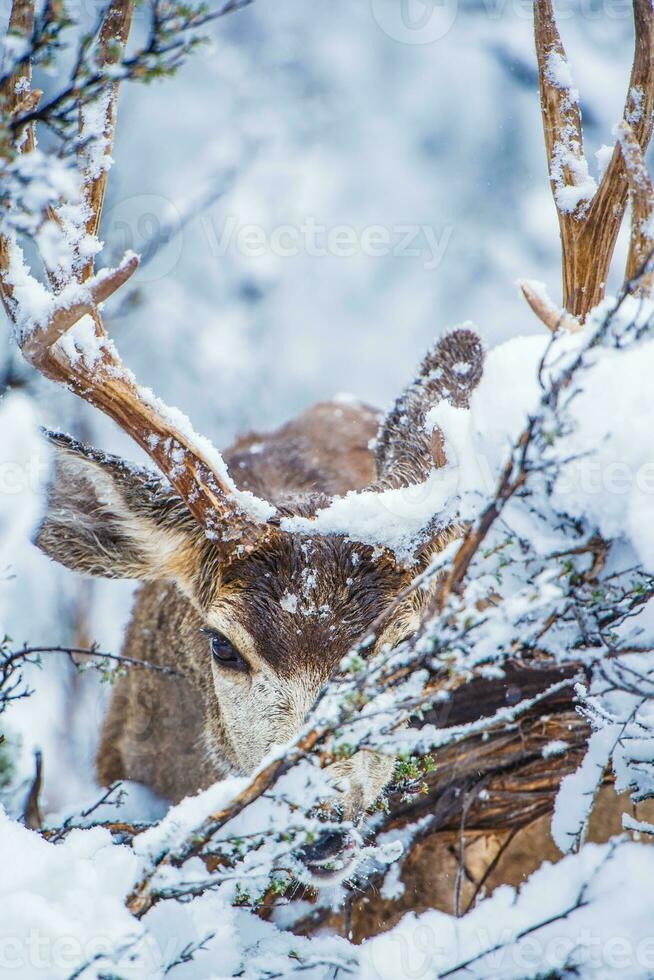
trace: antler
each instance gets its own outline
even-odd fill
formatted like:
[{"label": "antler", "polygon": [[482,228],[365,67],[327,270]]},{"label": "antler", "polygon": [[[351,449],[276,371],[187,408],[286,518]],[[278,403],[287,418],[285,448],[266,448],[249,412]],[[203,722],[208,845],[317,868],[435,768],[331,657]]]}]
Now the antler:
[{"label": "antler", "polygon": [[[632,170],[626,160],[624,129],[616,142],[611,159],[598,186],[590,174],[584,152],[578,92],[573,87],[565,52],[555,21],[551,0],[534,0],[535,36],[539,70],[542,114],[552,189],[559,221],[562,248],[563,302],[566,311],[582,321],[603,296],[616,241],[626,206],[629,187],[634,188]],[[624,113],[624,124],[630,127],[629,145],[632,157],[636,146],[641,159],[652,135],[654,104],[654,13],[650,0],[633,0],[635,31],[635,53]],[[636,253],[641,247],[644,238],[639,234],[632,242],[626,275],[631,276],[639,261]],[[535,312],[542,318],[542,311],[527,297]]]},{"label": "antler", "polygon": [[[80,112],[80,128],[82,140],[81,152],[84,181],[84,194],[88,215],[86,222],[86,233],[94,236],[98,230],[103,206],[109,167],[106,163],[106,158],[113,142],[119,84],[115,82],[102,102],[102,140],[105,146],[105,161],[98,166],[86,155],[84,143],[85,115],[84,108]],[[130,32],[132,17],[132,0],[118,0],[111,3],[100,27],[99,40],[99,65],[103,68],[116,63],[120,60]],[[94,263],[92,257],[83,269],[82,279],[89,278],[93,272]]]},{"label": "antler", "polygon": [[[117,268],[94,274],[94,261],[78,254],[68,281],[56,288],[56,277],[50,275],[51,290],[32,277],[13,233],[0,237],[0,296],[15,326],[18,342],[26,359],[43,375],[62,384],[113,419],[150,456],[211,538],[237,542],[239,547],[253,546],[267,530],[261,525],[275,514],[274,507],[235,487],[220,456],[207,441],[196,435],[184,415],[163,405],[149,390],[139,387],[130,371],[126,369],[106,332],[98,306],[125,283],[138,267],[138,257],[128,253]],[[118,85],[114,82],[98,99],[103,113],[101,134],[104,156],[102,164],[93,166],[91,156],[85,153],[84,109],[81,113],[81,164],[84,207],[82,232],[94,237],[99,225],[106,184],[109,154],[114,132]],[[103,67],[121,60],[131,24],[132,0],[110,0],[99,32],[99,65]],[[13,115],[25,106],[32,72],[27,63],[15,72],[4,94],[7,111]],[[34,0],[13,0],[11,28],[29,37],[34,21]],[[21,144],[17,139],[14,152],[30,152],[35,146],[31,131]],[[59,222],[58,214],[49,209],[44,219]]]},{"label": "antler", "polygon": [[626,169],[631,194],[632,216],[630,245],[625,276],[628,281],[637,279],[636,292],[649,294],[652,285],[653,275],[650,265],[654,251],[654,186],[646,165],[641,147],[632,128],[627,121],[623,121],[618,128],[618,136]]}]

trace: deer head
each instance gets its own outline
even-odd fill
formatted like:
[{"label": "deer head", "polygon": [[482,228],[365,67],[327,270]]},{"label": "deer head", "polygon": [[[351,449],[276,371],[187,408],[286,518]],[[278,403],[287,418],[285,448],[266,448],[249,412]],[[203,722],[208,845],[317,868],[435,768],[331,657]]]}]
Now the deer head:
[{"label": "deer head", "polygon": [[[121,287],[137,269],[138,257],[129,254],[117,268],[96,273],[87,251],[78,253],[67,275],[48,269],[49,287],[36,315],[30,311],[25,284],[29,274],[15,238],[0,241],[1,296],[25,358],[40,372],[110,416],[152,458],[158,473],[84,447],[64,435],[49,433],[57,459],[46,513],[37,544],[56,561],[84,574],[172,583],[185,602],[176,621],[178,649],[202,696],[203,738],[215,772],[254,770],[271,746],[295,735],[326,680],[336,671],[343,656],[374,629],[375,649],[401,642],[415,630],[440,581],[435,578],[427,590],[404,591],[419,571],[461,531],[457,523],[432,508],[401,553],[339,527],[326,534],[327,523],[316,518],[335,506],[310,451],[252,462],[237,487],[220,455],[180,416],[138,385],[106,333],[99,305]],[[652,206],[643,190],[642,152],[650,136],[654,93],[652,14],[649,0],[634,0],[638,43],[629,100],[612,161],[593,197],[584,181],[579,107],[559,68],[564,59],[549,0],[536,0],[536,33],[548,153],[562,232],[565,313],[523,283],[523,290],[532,307],[550,328],[576,328],[601,297],[630,182],[636,203],[630,269],[645,258],[643,210]],[[440,400],[465,409],[482,373],[483,351],[477,334],[465,327],[448,335],[427,355],[417,376],[382,423],[376,441],[374,473],[359,499],[384,501],[386,494],[427,485],[449,461],[443,433],[426,428],[426,413]],[[361,753],[334,774],[350,779],[343,808],[353,818],[374,800],[390,775],[392,761]],[[100,48],[107,60],[119,58],[130,29],[131,0],[112,0],[100,30]],[[98,229],[107,174],[86,169],[81,155],[85,235],[93,237]],[[11,112],[18,116],[29,89],[29,66],[23,63],[4,95]],[[13,25],[28,31],[33,17],[32,0],[13,0]],[[110,146],[115,124],[117,89],[114,85],[105,104],[104,141]],[[35,146],[30,122],[14,132],[22,153]],[[43,216],[56,229],[62,222],[56,207]],[[635,120],[635,89],[642,90],[642,118]],[[333,454],[338,455],[341,430],[334,426]]]},{"label": "deer head", "polygon": [[[53,559],[83,574],[172,583],[187,600],[179,630],[179,665],[203,693],[204,745],[216,771],[252,772],[273,744],[285,743],[297,733],[316,697],[343,657],[375,627],[377,649],[403,641],[417,628],[430,590],[413,591],[402,601],[401,594],[415,576],[460,530],[450,522],[428,522],[416,540],[411,560],[348,536],[289,529],[294,521],[311,527],[315,513],[327,513],[332,502],[323,492],[286,493],[284,487],[299,469],[310,483],[326,481],[315,468],[315,447],[309,445],[306,458],[282,459],[278,466],[265,446],[250,456],[244,480],[267,495],[256,504],[263,514],[268,507],[275,515],[256,524],[250,515],[248,541],[234,537],[234,514],[228,515],[223,537],[220,515],[214,511],[210,535],[193,515],[187,503],[159,475],[81,445],[61,434],[48,433],[56,457],[46,514],[36,542]],[[441,434],[427,431],[423,422],[430,407],[446,396],[462,408],[481,377],[483,347],[475,333],[462,328],[443,339],[424,361],[418,380],[406,391],[382,425],[376,453],[377,476],[366,492],[383,501],[385,492],[421,485],[445,459]],[[377,796],[393,767],[369,756],[367,765],[356,762],[357,782],[349,788],[344,810],[354,817]],[[358,410],[332,407],[337,434],[367,442],[378,418],[371,411],[362,426]],[[333,775],[346,778],[354,768],[350,765],[336,767]],[[152,632],[161,611],[151,608]]]}]

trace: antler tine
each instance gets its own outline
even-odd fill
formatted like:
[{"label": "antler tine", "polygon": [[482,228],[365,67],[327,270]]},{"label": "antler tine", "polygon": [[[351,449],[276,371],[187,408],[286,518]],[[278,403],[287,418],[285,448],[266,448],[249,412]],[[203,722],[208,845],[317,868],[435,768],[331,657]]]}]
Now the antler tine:
[{"label": "antler tine", "polygon": [[565,201],[558,193],[566,190],[566,186],[576,185],[579,175],[579,164],[585,166],[581,117],[576,90],[572,89],[566,53],[555,21],[551,0],[536,0],[534,8],[534,20],[545,142],[554,194],[560,216],[566,219],[576,211],[569,201]]},{"label": "antler tine", "polygon": [[542,117],[551,184],[559,222],[562,251],[564,306],[572,312],[576,312],[570,302],[575,293],[576,253],[575,241],[578,225],[587,209],[594,186],[590,180],[584,152],[580,110],[577,91],[573,88],[565,50],[556,24],[551,0],[535,0],[534,11],[535,38],[539,72]]},{"label": "antler tine", "polygon": [[[119,61],[128,39],[131,26],[133,10],[132,0],[112,0],[103,19],[99,33],[98,58],[99,66],[104,68]],[[86,230],[89,235],[95,235],[99,227],[108,177],[108,167],[104,164],[94,171],[89,160],[84,155],[84,146],[82,146],[82,162],[85,198],[89,212],[86,222]],[[117,81],[110,89],[102,103],[103,125],[103,136],[105,156],[110,153],[113,142],[116,118],[116,104],[119,87]],[[92,257],[83,268],[81,277],[84,281],[93,274],[94,262]],[[84,107],[80,111],[80,132],[84,136]]]},{"label": "antler tine", "polygon": [[[551,0],[535,0],[534,8],[536,45],[539,68],[543,121],[551,181],[561,231],[563,278],[563,300],[566,310],[583,321],[589,312],[603,297],[614,248],[627,203],[628,185],[627,169],[619,140],[597,190],[589,172],[583,149],[583,141],[577,91],[572,86],[565,53],[555,21]],[[635,31],[635,54],[623,118],[632,125],[634,136],[643,152],[652,136],[654,104],[654,13],[650,0],[633,0]]]},{"label": "antler tine", "polygon": [[[19,106],[23,105],[29,93],[31,82],[31,62],[27,60],[19,64],[0,91],[8,118],[15,113]],[[8,32],[20,34],[26,37],[30,35],[33,29],[35,14],[35,0],[13,0],[8,26]],[[31,127],[29,132],[33,136]]]},{"label": "antler tine", "polygon": [[21,342],[21,349],[24,357],[42,373],[48,374],[49,357],[51,356],[51,347],[58,341],[85,315],[99,316],[97,306],[109,298],[131,277],[138,267],[138,257],[128,255],[118,268],[106,272],[96,277],[87,290],[80,292],[79,299],[68,306],[53,304],[53,310],[50,317],[43,327],[37,327],[26,333]]},{"label": "antler tine", "polygon": [[532,310],[552,333],[562,330],[569,333],[577,333],[581,328],[581,324],[577,318],[556,306],[543,288],[543,284],[532,280],[518,280],[517,284]]},{"label": "antler tine", "polygon": [[647,267],[652,259],[654,251],[654,185],[646,165],[640,144],[630,124],[623,120],[618,129],[618,137],[626,169],[631,195],[632,213],[630,245],[626,266],[625,277],[627,281],[637,280],[635,292],[649,296],[654,278],[653,270]]},{"label": "antler tine", "polygon": [[[57,292],[49,292],[33,278],[24,264],[22,251],[13,237],[2,239],[0,289],[8,314],[15,324],[18,342],[26,359],[45,376],[68,387],[71,391],[112,418],[154,461],[210,538],[232,543],[238,550],[254,546],[268,530],[263,524],[274,515],[275,508],[235,488],[222,459],[208,443],[195,434],[184,416],[160,403],[150,391],[139,387],[130,371],[125,368],[113,344],[106,334],[98,307],[129,279],[138,266],[138,257],[128,253],[118,268],[93,275],[93,263],[83,265],[75,278]],[[101,28],[100,46],[105,65],[121,58],[131,22],[132,0],[111,0]],[[99,172],[84,171],[87,208],[86,231],[94,234],[99,224],[106,183],[106,167]],[[113,86],[104,110],[104,149],[108,153],[115,126],[117,85]],[[13,19],[26,34],[33,23],[33,0],[14,0]],[[38,294],[38,311],[32,308],[31,297]]]},{"label": "antler tine", "polygon": [[[633,10],[635,34],[634,60],[622,120],[628,124],[643,155],[650,143],[654,122],[654,11],[650,0],[633,0]],[[630,181],[625,157],[623,141],[619,138],[616,142],[612,156],[603,176],[588,216],[588,221],[593,224],[602,252],[608,256],[604,277],[608,274],[608,268],[626,207]]]},{"label": "antler tine", "polygon": [[[10,155],[12,147],[17,137],[12,140],[8,123],[14,115],[33,95],[31,91],[31,62],[27,60],[16,68],[0,90],[0,97],[7,125],[4,137],[11,144],[5,148],[6,157]],[[8,32],[21,34],[26,37],[30,35],[33,29],[35,13],[35,0],[13,0],[8,27]],[[4,281],[3,274],[7,270],[9,262],[9,244],[6,235],[0,235],[0,297],[7,312],[10,316],[11,290]],[[23,150],[28,152],[34,149],[34,128],[30,124],[24,137]]]}]

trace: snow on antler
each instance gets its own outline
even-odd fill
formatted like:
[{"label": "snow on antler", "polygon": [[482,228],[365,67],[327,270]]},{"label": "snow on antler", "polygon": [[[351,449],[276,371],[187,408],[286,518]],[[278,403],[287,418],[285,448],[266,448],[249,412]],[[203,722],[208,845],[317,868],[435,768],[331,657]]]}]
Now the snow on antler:
[{"label": "snow on antler", "polygon": [[[534,7],[535,36],[540,80],[541,104],[546,149],[561,235],[564,308],[582,322],[603,297],[616,241],[627,203],[627,166],[624,137],[619,137],[598,186],[590,174],[584,152],[579,95],[573,84],[564,47],[557,27],[551,0],[536,0]],[[654,14],[650,0],[634,0],[635,50],[632,72],[623,114],[624,121],[632,127],[633,141],[643,154],[652,136],[654,105]],[[530,294],[527,298],[535,312],[551,327],[551,311]],[[627,268],[628,278],[634,274],[634,261],[631,256]],[[632,257],[635,245],[632,237]]]}]

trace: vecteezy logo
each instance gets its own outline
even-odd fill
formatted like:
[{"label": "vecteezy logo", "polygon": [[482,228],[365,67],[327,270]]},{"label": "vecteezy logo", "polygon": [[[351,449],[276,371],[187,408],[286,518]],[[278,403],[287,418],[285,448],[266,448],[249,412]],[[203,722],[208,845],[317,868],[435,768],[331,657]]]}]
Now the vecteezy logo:
[{"label": "vecteezy logo", "polygon": [[367,951],[368,965],[369,969],[367,975],[383,980],[400,977],[404,980],[424,980],[437,975],[438,960],[443,958],[446,951],[445,946],[437,943],[437,937],[432,925],[418,921],[414,926],[385,933],[371,944]]},{"label": "vecteezy logo", "polygon": [[158,280],[169,274],[175,267],[180,259],[182,248],[182,219],[175,205],[165,197],[153,194],[138,194],[117,202],[108,210],[103,221],[102,230],[112,250],[112,260],[117,262],[125,251],[130,250],[140,253],[141,263],[132,280],[135,285]]},{"label": "vecteezy logo", "polygon": [[458,10],[458,0],[370,0],[373,17],[381,29],[391,38],[399,42],[412,45],[433,43],[446,35],[454,23]]}]

